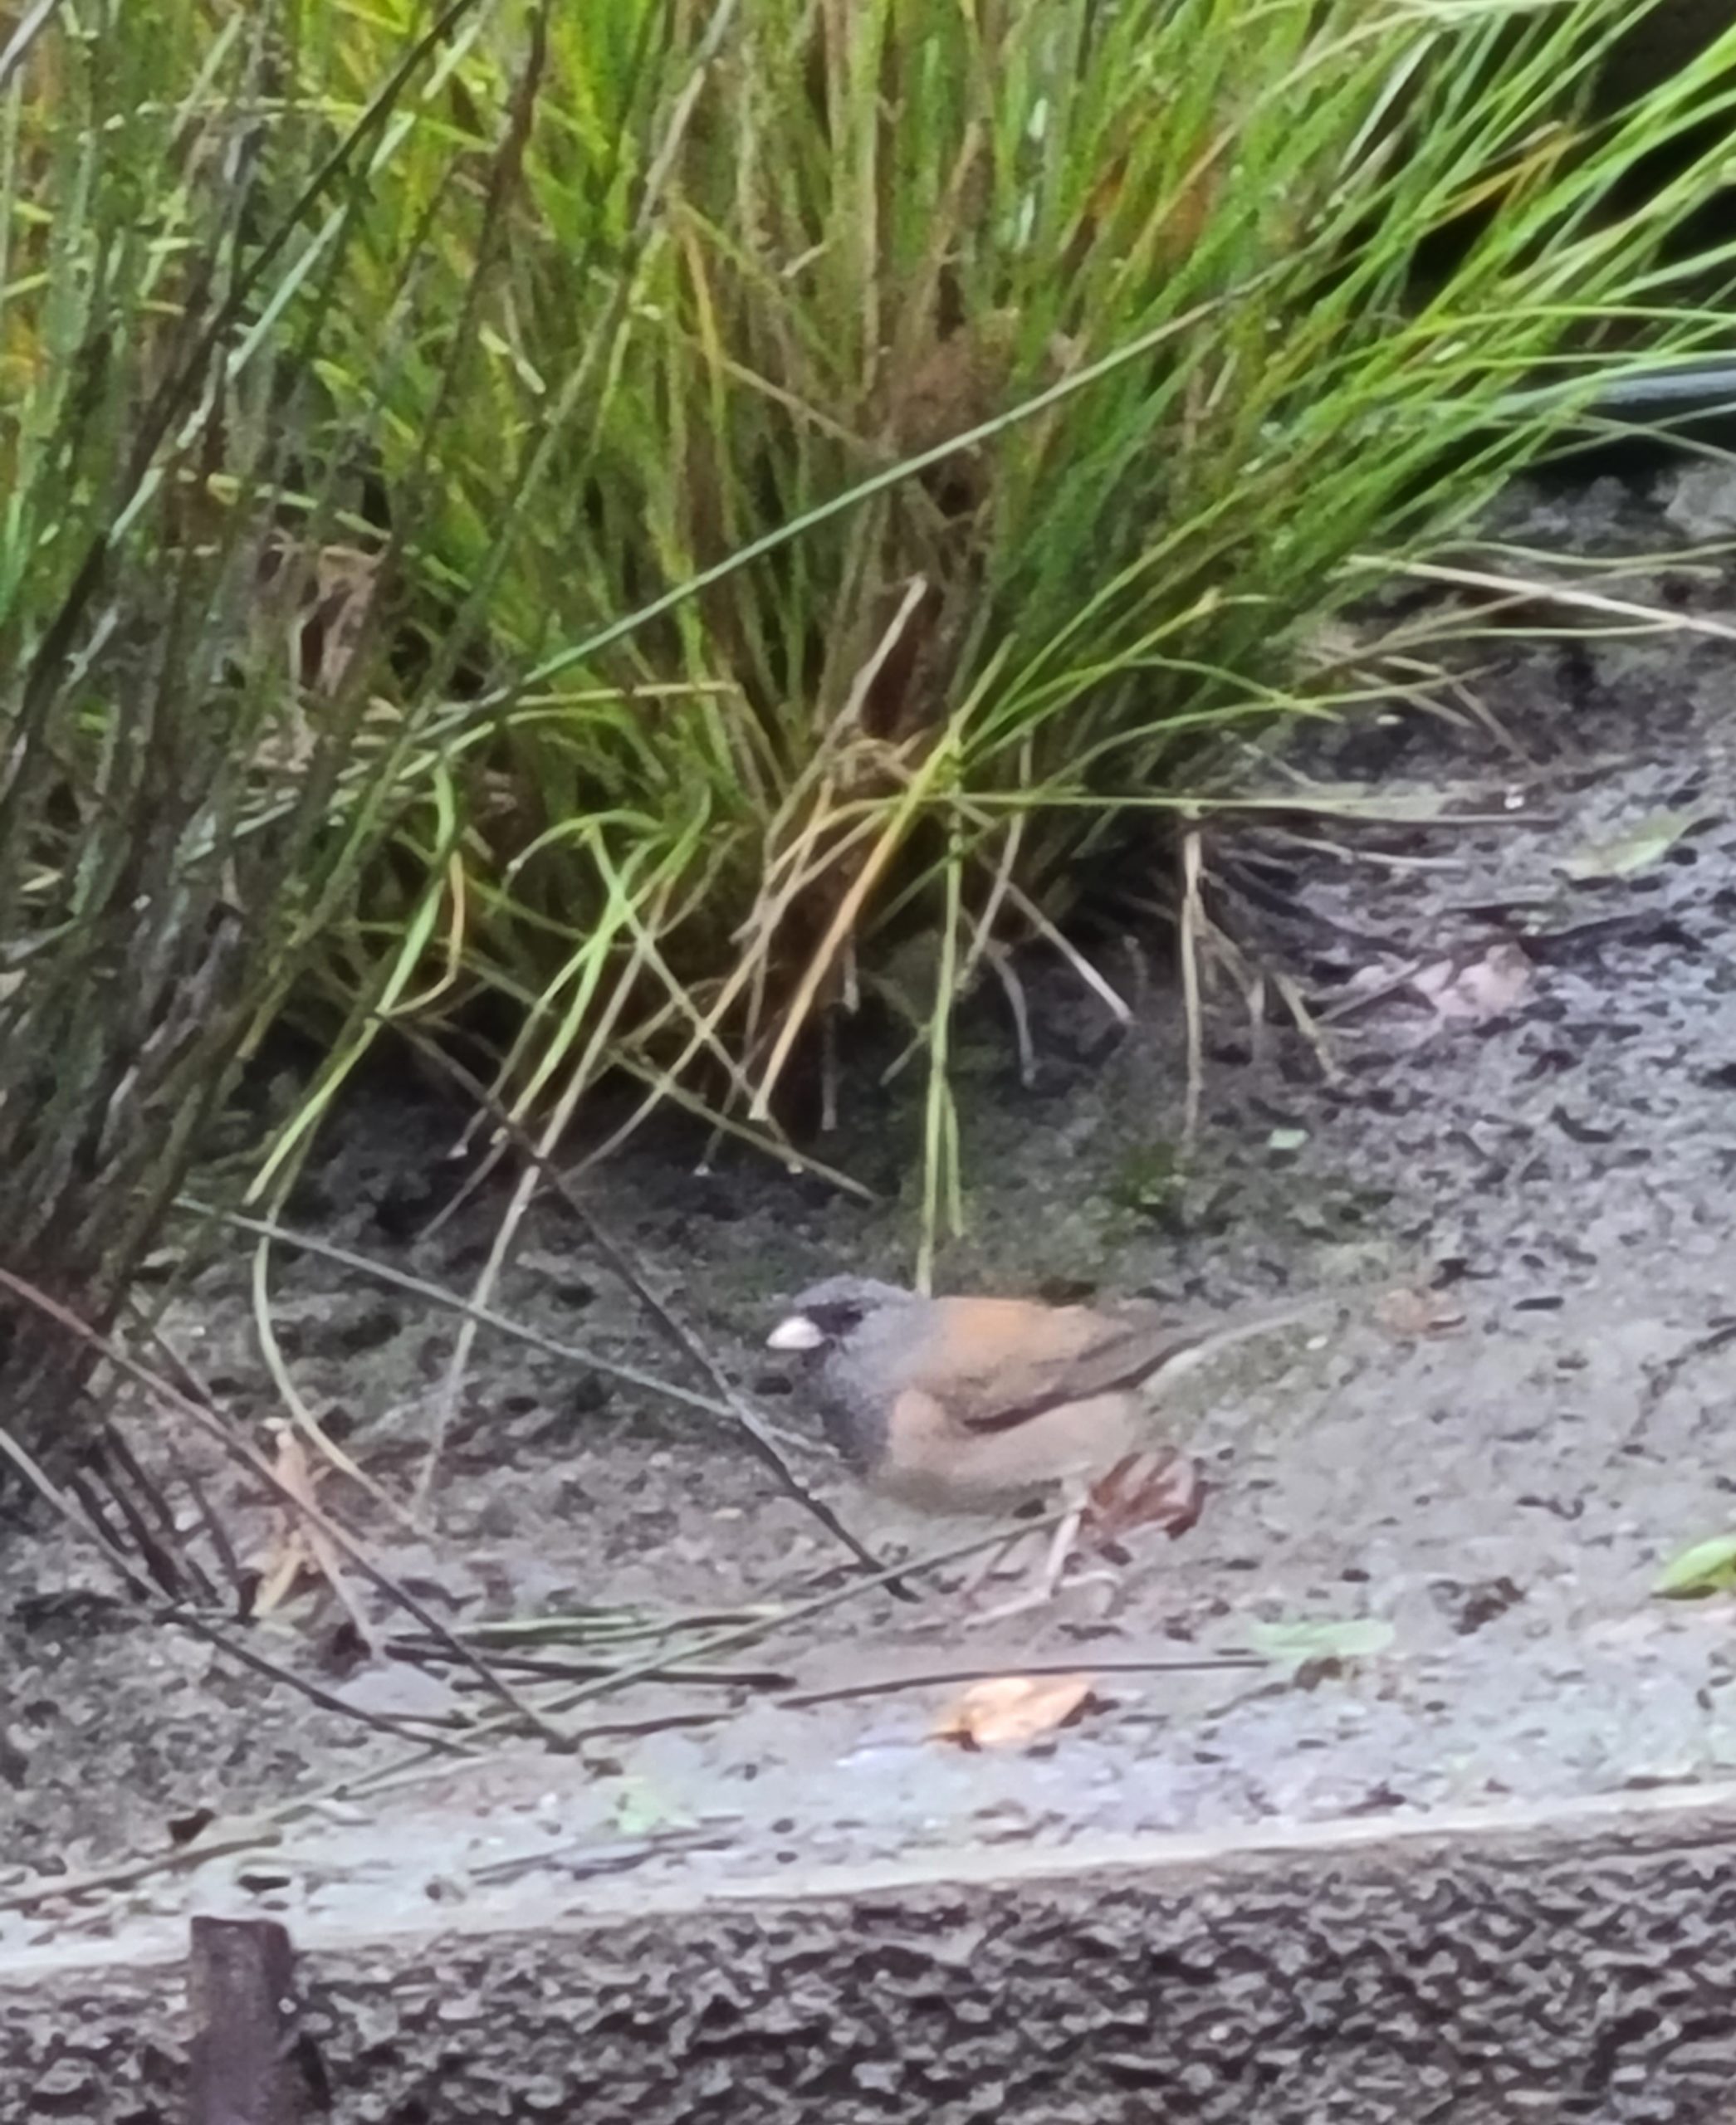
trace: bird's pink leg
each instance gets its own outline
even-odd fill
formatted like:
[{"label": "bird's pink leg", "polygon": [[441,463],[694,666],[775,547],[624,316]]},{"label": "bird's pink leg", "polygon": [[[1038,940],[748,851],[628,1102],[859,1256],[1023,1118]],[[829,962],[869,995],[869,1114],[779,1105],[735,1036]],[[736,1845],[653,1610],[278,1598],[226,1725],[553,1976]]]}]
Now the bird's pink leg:
[{"label": "bird's pink leg", "polygon": [[966,1595],[975,1595],[990,1580],[1029,1537],[1024,1530],[1010,1534],[1004,1541],[984,1551],[968,1567],[960,1582],[960,1590]]},{"label": "bird's pink leg", "polygon": [[1056,1527],[1042,1568],[1027,1590],[970,1619],[972,1627],[1022,1614],[1047,1605],[1057,1593],[1083,1523],[1087,1493],[1082,1486],[1071,1489],[1068,1509]]}]

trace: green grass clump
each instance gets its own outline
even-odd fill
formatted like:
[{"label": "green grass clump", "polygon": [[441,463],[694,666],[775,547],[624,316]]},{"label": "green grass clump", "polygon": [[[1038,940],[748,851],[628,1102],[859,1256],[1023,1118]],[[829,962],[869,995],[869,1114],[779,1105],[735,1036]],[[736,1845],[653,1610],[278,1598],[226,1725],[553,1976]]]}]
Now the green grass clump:
[{"label": "green grass clump", "polygon": [[335,422],[313,378],[322,306],[307,271],[311,218],[355,203],[358,153],[393,97],[348,139],[334,141],[326,113],[297,133],[269,29],[188,7],[140,11],[117,5],[30,10],[0,56],[0,1363],[7,1438],[55,1466],[86,1437],[94,1341],[113,1325],[252,1046],[327,954],[331,928],[428,799],[427,778],[404,772],[425,696],[377,690],[400,571],[398,546],[356,520],[361,422]]},{"label": "green grass clump", "polygon": [[[802,1034],[886,926],[938,921],[946,976],[923,1038],[937,1067],[930,1155],[951,1138],[943,1067],[951,997],[990,945],[1060,921],[1093,861],[1146,838],[1151,810],[1235,791],[1220,741],[1355,692],[1350,676],[1308,656],[1328,617],[1371,578],[1352,559],[1423,554],[1464,525],[1504,476],[1644,340],[1652,356],[1705,344],[1720,324],[1673,292],[1713,261],[1659,264],[1659,240],[1708,187],[1709,163],[1685,146],[1675,175],[1635,199],[1619,193],[1636,154],[1682,140],[1731,98],[1715,51],[1621,111],[1596,85],[1611,46],[1646,33],[1647,7],[1368,0],[1016,0],[970,10],[947,0],[776,1],[703,8],[621,0],[597,10],[475,8],[463,17],[374,164],[364,216],[374,282],[345,288],[320,373],[339,420],[376,415],[389,491],[408,476],[440,391],[451,411],[418,486],[411,545],[424,587],[462,606],[485,648],[481,700],[454,706],[421,759],[443,794],[419,848],[457,853],[445,1012],[490,991],[522,1007],[522,1037],[500,1062],[503,1097],[570,1106],[612,1067],[704,1102],[749,1134],[775,1135],[778,1092]],[[417,17],[331,6],[324,46],[303,50],[304,92],[356,110]]]}]

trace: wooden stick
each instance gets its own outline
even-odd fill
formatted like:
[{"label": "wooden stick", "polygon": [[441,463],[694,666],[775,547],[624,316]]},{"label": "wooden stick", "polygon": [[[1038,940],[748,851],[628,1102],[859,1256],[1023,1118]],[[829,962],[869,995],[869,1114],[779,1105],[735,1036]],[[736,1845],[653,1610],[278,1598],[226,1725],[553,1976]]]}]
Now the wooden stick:
[{"label": "wooden stick", "polygon": [[296,2125],[301,2113],[300,2077],[291,2045],[292,1952],[286,1928],[272,1920],[197,1916],[192,1919],[188,1989],[193,2025],[188,2084],[188,2125]]}]

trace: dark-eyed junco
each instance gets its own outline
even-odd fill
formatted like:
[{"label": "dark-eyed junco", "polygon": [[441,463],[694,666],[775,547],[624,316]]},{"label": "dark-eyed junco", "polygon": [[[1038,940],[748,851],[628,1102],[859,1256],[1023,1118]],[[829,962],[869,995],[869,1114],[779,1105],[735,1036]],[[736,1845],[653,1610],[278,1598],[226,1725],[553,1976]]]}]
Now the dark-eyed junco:
[{"label": "dark-eyed junco", "polygon": [[1152,1309],[1117,1313],[1021,1299],[923,1297],[873,1279],[840,1275],[804,1290],[767,1340],[773,1350],[819,1354],[821,1414],[826,1433],[853,1469],[875,1490],[906,1504],[943,1513],[991,1512],[1047,1491],[1059,1492],[1069,1511],[1056,1536],[1036,1598],[1046,1599],[1058,1584],[1091,1485],[1137,1450],[1147,1429],[1147,1404],[1156,1390],[1230,1343],[1287,1325],[1336,1302],[1318,1297],[1227,1319],[1179,1321]]}]

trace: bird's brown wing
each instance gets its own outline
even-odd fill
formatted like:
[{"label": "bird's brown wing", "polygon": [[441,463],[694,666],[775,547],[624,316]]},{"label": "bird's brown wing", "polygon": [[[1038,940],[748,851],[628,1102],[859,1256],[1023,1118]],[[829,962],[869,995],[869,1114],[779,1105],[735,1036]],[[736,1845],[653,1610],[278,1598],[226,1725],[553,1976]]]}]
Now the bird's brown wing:
[{"label": "bird's brown wing", "polygon": [[1114,1317],[1081,1307],[1048,1307],[1022,1301],[952,1299],[936,1302],[936,1326],[912,1381],[944,1406],[953,1422],[976,1434],[1010,1430],[1063,1404],[1132,1389],[1176,1359],[1215,1339],[1211,1326]]}]

